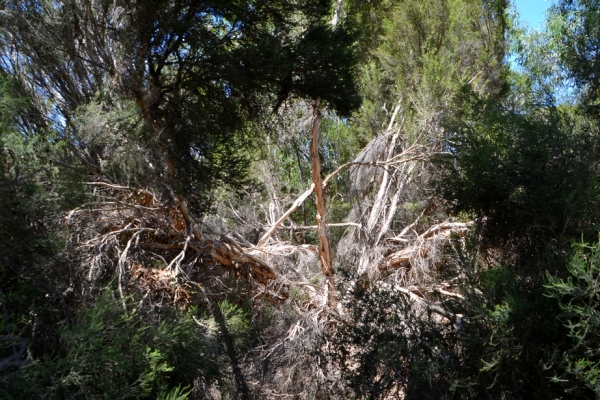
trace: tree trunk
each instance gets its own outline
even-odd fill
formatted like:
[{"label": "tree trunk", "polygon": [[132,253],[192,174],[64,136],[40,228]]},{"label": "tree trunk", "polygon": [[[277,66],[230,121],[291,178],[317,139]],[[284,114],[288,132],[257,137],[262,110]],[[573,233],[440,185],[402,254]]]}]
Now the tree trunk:
[{"label": "tree trunk", "polygon": [[313,113],[312,134],[310,146],[310,153],[312,168],[312,174],[316,199],[316,203],[317,213],[316,217],[318,229],[317,230],[320,242],[319,251],[323,274],[328,277],[332,277],[333,275],[331,250],[330,243],[325,222],[325,205],[322,182],[320,173],[321,168],[321,164],[318,152],[318,147],[320,131],[320,122],[321,118],[320,109],[320,100],[315,100],[313,107]]}]

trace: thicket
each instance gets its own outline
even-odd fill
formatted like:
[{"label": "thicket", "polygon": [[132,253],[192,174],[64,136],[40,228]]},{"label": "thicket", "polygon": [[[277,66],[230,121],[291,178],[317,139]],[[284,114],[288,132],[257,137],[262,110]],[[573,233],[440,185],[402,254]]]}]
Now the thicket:
[{"label": "thicket", "polygon": [[[549,12],[545,30],[532,32],[518,25],[507,0],[387,1],[179,1],[31,0],[0,3],[0,398],[407,398],[594,398],[600,394],[599,324],[600,220],[597,56],[599,39],[600,3],[560,0]],[[325,258],[325,245],[332,247],[333,269]],[[519,66],[508,64],[511,50]]]},{"label": "thicket", "polygon": [[437,168],[432,184],[449,217],[476,222],[465,243],[456,238],[449,250],[453,262],[445,266],[446,280],[458,285],[460,295],[447,297],[438,289],[437,298],[442,310],[405,295],[399,287],[379,282],[357,285],[347,292],[352,316],[338,335],[340,363],[353,394],[360,398],[382,398],[403,394],[409,398],[594,398],[598,394],[596,340],[593,318],[598,306],[592,287],[597,278],[596,264],[597,246],[576,245],[595,241],[598,229],[598,141],[594,87],[597,5],[592,2],[562,2],[552,9],[547,32],[527,34],[514,28],[515,45],[521,52],[519,71],[503,76],[510,91],[494,96],[468,84],[453,92],[450,108],[442,118],[444,153],[434,157]]}]

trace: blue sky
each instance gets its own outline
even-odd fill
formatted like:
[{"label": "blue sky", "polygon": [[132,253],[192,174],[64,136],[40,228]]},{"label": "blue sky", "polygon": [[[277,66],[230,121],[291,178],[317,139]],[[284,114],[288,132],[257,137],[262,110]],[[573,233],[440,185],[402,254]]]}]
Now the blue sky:
[{"label": "blue sky", "polygon": [[519,13],[521,21],[526,22],[529,27],[535,29],[541,28],[544,20],[544,12],[555,2],[552,0],[513,0],[514,3]]}]

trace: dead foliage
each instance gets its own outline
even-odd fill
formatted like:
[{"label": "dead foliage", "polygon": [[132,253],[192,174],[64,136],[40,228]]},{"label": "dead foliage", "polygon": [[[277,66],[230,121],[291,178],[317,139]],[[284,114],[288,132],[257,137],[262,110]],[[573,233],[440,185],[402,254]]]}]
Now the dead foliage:
[{"label": "dead foliage", "polygon": [[[376,137],[354,161],[343,165],[321,181],[317,179],[298,199],[292,199],[287,211],[271,209],[265,221],[244,221],[244,216],[232,209],[237,221],[218,224],[215,219],[195,220],[181,198],[165,199],[148,189],[117,185],[101,175],[88,184],[93,191],[92,201],[68,213],[62,223],[69,233],[67,247],[73,270],[72,288],[84,299],[91,299],[111,280],[117,281],[122,297],[134,293],[141,306],[150,309],[168,304],[182,309],[208,301],[214,304],[237,287],[238,295],[253,300],[255,319],[265,319],[265,313],[272,313],[272,324],[262,329],[259,344],[239,360],[248,386],[263,398],[291,397],[295,398],[330,397],[339,392],[339,370],[329,359],[329,337],[339,322],[349,319],[347,306],[338,294],[339,285],[347,285],[328,268],[323,269],[323,251],[316,245],[286,242],[276,232],[315,190],[315,185],[320,185],[318,193],[326,191],[328,182],[339,173],[348,169],[354,196],[354,206],[347,222],[332,224],[348,228],[338,245],[336,264],[339,269],[354,270],[357,281],[350,284],[384,285],[405,296],[419,308],[437,313],[441,322],[457,319],[441,306],[443,298],[462,296],[452,283],[436,279],[445,266],[448,253],[464,245],[464,237],[473,223],[448,220],[437,208],[436,199],[426,196],[415,181],[426,181],[430,158],[440,150],[421,136],[409,138],[403,129],[401,114],[396,108],[388,130]],[[327,223],[314,226],[291,227],[299,230],[320,229],[321,237],[326,234]],[[253,237],[240,234],[243,230],[227,229],[229,225],[247,225]]]}]

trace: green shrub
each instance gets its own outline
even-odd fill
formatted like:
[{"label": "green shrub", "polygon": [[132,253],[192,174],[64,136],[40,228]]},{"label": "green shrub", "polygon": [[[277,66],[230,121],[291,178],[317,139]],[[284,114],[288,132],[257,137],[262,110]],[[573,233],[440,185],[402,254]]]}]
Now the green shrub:
[{"label": "green shrub", "polygon": [[1,378],[7,385],[0,389],[0,398],[13,398],[18,393],[27,393],[33,397],[64,398],[98,398],[115,399],[138,398],[161,398],[170,399],[187,398],[195,379],[201,379],[210,384],[216,382],[221,376],[219,361],[219,346],[210,342],[215,339],[194,321],[194,316],[200,315],[195,308],[186,312],[166,309],[157,322],[145,322],[135,310],[136,303],[127,300],[128,311],[123,310],[123,304],[113,290],[106,288],[94,306],[79,312],[75,322],[71,324],[65,321],[59,329],[60,341],[58,353],[26,364],[22,369],[4,374]]},{"label": "green shrub", "polygon": [[568,331],[568,338],[567,345],[562,362],[564,373],[554,378],[555,381],[564,385],[568,393],[580,396],[587,394],[591,398],[589,391],[593,391],[597,399],[600,395],[600,241],[591,246],[579,243],[576,247],[577,251],[568,265],[569,276],[565,279],[556,277],[549,277],[547,286],[548,296],[557,299],[560,303],[561,312],[557,317]]},{"label": "green shrub", "polygon": [[[489,248],[502,249],[503,263],[528,267],[539,282],[540,268],[547,268],[551,258],[558,257],[557,267],[562,268],[570,243],[582,234],[587,236],[594,235],[599,225],[600,206],[597,183],[598,179],[597,156],[598,130],[568,110],[562,110],[551,106],[529,111],[515,111],[507,109],[497,102],[485,100],[466,90],[460,100],[462,110],[446,120],[448,155],[441,160],[437,185],[439,192],[450,204],[452,213],[466,212],[476,217],[483,244]],[[540,266],[536,262],[543,262],[545,266]]]}]

